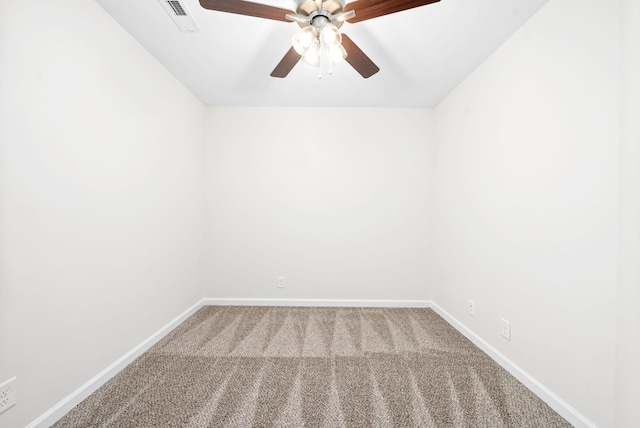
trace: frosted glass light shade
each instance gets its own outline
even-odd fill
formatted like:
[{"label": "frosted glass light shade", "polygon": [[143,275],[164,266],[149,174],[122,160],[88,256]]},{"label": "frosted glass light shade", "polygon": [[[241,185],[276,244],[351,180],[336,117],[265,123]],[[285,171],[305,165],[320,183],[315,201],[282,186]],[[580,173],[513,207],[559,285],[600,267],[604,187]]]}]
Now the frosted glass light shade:
[{"label": "frosted glass light shade", "polygon": [[320,40],[323,46],[338,46],[341,42],[341,35],[338,29],[335,25],[331,24],[325,24],[320,30]]},{"label": "frosted glass light shade", "polygon": [[315,28],[311,26],[307,26],[302,29],[292,37],[292,45],[296,52],[301,55],[304,55],[311,45],[315,43],[317,37]]},{"label": "frosted glass light shade", "polygon": [[307,64],[314,67],[320,67],[320,56],[321,50],[320,45],[316,39],[307,49],[304,53],[302,57],[302,61]]},{"label": "frosted glass light shade", "polygon": [[327,53],[329,57],[332,64],[337,64],[343,61],[347,57],[347,53],[344,47],[340,44],[338,45],[332,45],[327,49]]}]

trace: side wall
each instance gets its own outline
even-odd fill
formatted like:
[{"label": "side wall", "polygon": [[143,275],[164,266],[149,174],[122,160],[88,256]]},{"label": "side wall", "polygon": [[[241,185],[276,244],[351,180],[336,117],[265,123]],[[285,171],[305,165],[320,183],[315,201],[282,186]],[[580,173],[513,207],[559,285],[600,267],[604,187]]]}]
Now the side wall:
[{"label": "side wall", "polygon": [[203,247],[203,106],[128,34],[93,1],[76,0],[57,2],[25,0],[0,2],[0,327],[0,381],[18,376],[18,404],[0,415],[0,427],[25,426],[197,301],[202,297],[202,280],[199,265]]},{"label": "side wall", "polygon": [[640,400],[640,367],[638,363],[640,359],[640,296],[640,96],[640,27],[640,2],[633,0],[621,0],[621,17],[622,40],[621,107],[620,200],[619,259],[619,272],[617,302],[617,314],[616,415],[616,428],[631,428],[638,425],[638,404]]},{"label": "side wall", "polygon": [[[430,226],[432,217],[433,133],[432,111],[426,109],[221,108],[209,108],[207,116],[207,259],[208,274],[205,296],[215,298],[377,299],[386,300],[425,300],[431,297],[430,249],[433,241]],[[286,277],[286,289],[275,288],[279,275]]]},{"label": "side wall", "polygon": [[[437,303],[589,419],[601,427],[614,425],[614,389],[618,197],[619,95],[619,9],[616,2],[565,0],[552,0],[437,107],[437,243],[436,264],[439,270],[433,297]],[[501,316],[511,321],[512,337],[510,342],[501,337]],[[476,317],[466,314],[467,299],[476,302]]]}]

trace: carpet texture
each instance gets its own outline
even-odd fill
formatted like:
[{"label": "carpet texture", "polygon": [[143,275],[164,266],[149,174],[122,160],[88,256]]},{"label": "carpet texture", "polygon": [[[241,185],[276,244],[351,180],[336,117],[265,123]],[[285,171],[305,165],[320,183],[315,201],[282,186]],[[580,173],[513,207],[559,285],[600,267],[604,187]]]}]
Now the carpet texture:
[{"label": "carpet texture", "polygon": [[62,418],[54,427],[443,427],[565,427],[570,425],[501,367],[430,309],[242,307],[204,307]]}]

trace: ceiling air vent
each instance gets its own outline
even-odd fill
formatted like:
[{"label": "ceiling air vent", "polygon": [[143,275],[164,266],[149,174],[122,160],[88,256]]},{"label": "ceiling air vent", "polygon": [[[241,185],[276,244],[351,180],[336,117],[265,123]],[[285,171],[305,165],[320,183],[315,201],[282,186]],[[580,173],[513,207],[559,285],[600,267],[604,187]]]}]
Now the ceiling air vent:
[{"label": "ceiling air vent", "polygon": [[199,33],[200,31],[199,27],[190,15],[187,8],[179,1],[175,0],[159,0],[159,2],[163,7],[180,31],[184,33]]},{"label": "ceiling air vent", "polygon": [[187,14],[184,10],[179,1],[167,1],[167,2],[177,16],[187,16]]}]

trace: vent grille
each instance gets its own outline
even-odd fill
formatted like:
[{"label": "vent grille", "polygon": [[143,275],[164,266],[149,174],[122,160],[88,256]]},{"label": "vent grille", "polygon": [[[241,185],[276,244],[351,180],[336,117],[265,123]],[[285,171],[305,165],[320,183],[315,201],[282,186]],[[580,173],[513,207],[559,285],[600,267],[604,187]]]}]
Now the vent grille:
[{"label": "vent grille", "polygon": [[187,16],[187,14],[179,2],[180,1],[170,0],[166,2],[168,3],[168,4],[174,12],[176,16]]},{"label": "vent grille", "polygon": [[[158,2],[166,12],[181,33],[199,33],[201,32],[197,24],[189,12],[188,6],[182,2],[177,0],[157,0]],[[240,0],[220,0],[227,2],[234,2]]]}]

